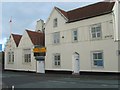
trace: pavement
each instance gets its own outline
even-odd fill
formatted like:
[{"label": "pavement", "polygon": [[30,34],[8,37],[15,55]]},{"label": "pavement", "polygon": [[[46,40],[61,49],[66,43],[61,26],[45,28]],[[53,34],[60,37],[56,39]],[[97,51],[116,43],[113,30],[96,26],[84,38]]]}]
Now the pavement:
[{"label": "pavement", "polygon": [[49,73],[45,74],[40,74],[28,72],[21,72],[7,71],[3,71],[2,73],[2,77],[3,87],[6,88],[12,88],[10,87],[14,86],[14,88],[30,88],[28,89],[33,88],[35,89],[40,88],[110,88],[108,89],[112,88],[116,90],[118,89],[120,84],[119,81],[118,75],[110,75],[112,74],[108,75],[109,74],[105,75],[89,75],[91,74],[83,75],[85,74],[79,75],[63,74],[58,74],[52,73],[54,74]]}]

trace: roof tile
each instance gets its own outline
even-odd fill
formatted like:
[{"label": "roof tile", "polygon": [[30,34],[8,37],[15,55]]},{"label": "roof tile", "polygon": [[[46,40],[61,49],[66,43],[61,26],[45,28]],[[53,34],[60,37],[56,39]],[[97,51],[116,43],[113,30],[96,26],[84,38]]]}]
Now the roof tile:
[{"label": "roof tile", "polygon": [[79,20],[81,20],[93,17],[105,14],[112,12],[112,8],[113,8],[115,2],[99,2],[94,4],[93,4],[79,8],[73,10],[67,11],[67,12],[58,8],[57,8],[68,20],[68,22],[73,22]]},{"label": "roof tile", "polygon": [[31,40],[34,45],[40,45],[44,46],[45,44],[45,37],[44,33],[40,32],[38,32],[26,30]]},{"label": "roof tile", "polygon": [[18,46],[22,36],[23,35],[13,34],[12,35],[15,42],[16,46]]}]

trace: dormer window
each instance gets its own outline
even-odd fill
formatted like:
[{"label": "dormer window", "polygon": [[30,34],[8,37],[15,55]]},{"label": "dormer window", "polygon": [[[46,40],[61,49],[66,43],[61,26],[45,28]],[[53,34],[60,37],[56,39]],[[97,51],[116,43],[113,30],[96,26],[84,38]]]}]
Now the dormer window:
[{"label": "dormer window", "polygon": [[53,27],[57,27],[58,21],[57,23],[57,19],[56,17],[53,21]]}]

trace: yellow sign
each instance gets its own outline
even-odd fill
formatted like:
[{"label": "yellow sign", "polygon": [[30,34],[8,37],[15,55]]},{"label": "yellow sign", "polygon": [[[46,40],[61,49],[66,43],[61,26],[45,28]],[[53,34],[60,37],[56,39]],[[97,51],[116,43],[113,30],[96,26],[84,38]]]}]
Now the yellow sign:
[{"label": "yellow sign", "polygon": [[43,48],[35,48],[34,47],[33,52],[46,52],[46,48],[45,47]]}]

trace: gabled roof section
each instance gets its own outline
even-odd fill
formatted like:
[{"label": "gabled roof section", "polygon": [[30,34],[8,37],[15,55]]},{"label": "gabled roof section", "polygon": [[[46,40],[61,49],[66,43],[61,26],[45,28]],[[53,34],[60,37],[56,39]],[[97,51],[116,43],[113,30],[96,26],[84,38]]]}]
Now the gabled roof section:
[{"label": "gabled roof section", "polygon": [[44,46],[45,44],[45,37],[44,33],[40,32],[30,31],[31,30],[26,30],[26,31],[28,34],[31,40],[34,45],[39,45],[42,46],[40,45]]},{"label": "gabled roof section", "polygon": [[10,34],[12,35],[16,45],[18,48],[19,43],[21,39],[22,35],[16,34]]},{"label": "gabled roof section", "polygon": [[67,12],[57,7],[53,7],[56,9],[63,15],[64,15],[64,18],[65,16],[68,20],[68,17]]},{"label": "gabled roof section", "polygon": [[68,11],[67,12],[58,8],[57,8],[68,20],[68,22],[72,22],[85,19],[90,18],[97,16],[103,15],[106,14],[111,13],[115,2],[99,2],[94,4],[88,5],[83,7]]}]

